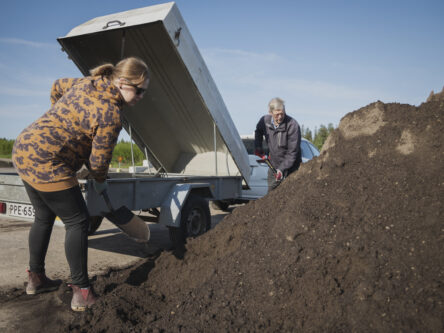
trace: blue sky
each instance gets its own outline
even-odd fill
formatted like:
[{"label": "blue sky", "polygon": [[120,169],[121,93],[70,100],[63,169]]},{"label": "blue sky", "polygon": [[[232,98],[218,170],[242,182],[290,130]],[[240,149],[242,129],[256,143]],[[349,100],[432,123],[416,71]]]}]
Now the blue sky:
[{"label": "blue sky", "polygon": [[[257,120],[267,112],[267,103],[272,97],[279,96],[286,101],[287,113],[312,130],[322,124],[332,123],[336,126],[344,115],[377,100],[418,105],[425,101],[431,90],[440,91],[444,85],[444,1],[377,0],[369,1],[328,1],[192,0],[178,0],[176,3],[217,85],[240,135],[253,133]],[[22,130],[49,108],[49,92],[52,82],[59,77],[76,77],[81,73],[61,50],[56,38],[65,36],[71,29],[95,17],[166,2],[162,1],[120,0],[30,1],[2,1],[0,7],[0,137],[15,138]]]}]

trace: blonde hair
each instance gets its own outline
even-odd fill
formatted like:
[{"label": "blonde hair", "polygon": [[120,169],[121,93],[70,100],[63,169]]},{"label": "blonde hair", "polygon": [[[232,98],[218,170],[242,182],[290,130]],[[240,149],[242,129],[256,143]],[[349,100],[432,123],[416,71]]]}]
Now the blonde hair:
[{"label": "blonde hair", "polygon": [[112,80],[119,78],[123,78],[136,85],[138,85],[149,79],[149,71],[148,67],[144,61],[139,58],[135,57],[129,57],[120,61],[115,65],[108,63],[98,66],[90,70],[90,74],[93,76],[103,76],[107,77]]},{"label": "blonde hair", "polygon": [[271,113],[275,110],[281,110],[285,112],[285,101],[278,97],[275,97],[270,101],[268,105],[269,107],[269,113]]}]

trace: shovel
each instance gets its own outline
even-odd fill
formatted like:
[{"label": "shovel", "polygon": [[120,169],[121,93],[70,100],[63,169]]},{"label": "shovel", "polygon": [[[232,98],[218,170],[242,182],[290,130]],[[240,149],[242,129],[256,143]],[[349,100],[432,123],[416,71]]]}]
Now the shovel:
[{"label": "shovel", "polygon": [[258,163],[266,163],[273,173],[275,175],[277,174],[277,170],[273,167],[270,161],[267,156],[261,153],[255,153],[256,156],[260,157],[260,160],[257,160]]},{"label": "shovel", "polygon": [[101,193],[104,199],[110,212],[103,215],[113,223],[126,234],[131,238],[137,242],[147,243],[150,237],[150,232],[148,227],[144,221],[139,217],[135,215],[126,207],[122,206],[116,210],[113,207],[109,198],[107,191],[106,190]]},{"label": "shovel", "polygon": [[274,174],[276,175],[277,171],[272,165],[269,159],[267,158],[262,158],[261,160],[257,160],[258,163],[266,163],[273,173]]}]

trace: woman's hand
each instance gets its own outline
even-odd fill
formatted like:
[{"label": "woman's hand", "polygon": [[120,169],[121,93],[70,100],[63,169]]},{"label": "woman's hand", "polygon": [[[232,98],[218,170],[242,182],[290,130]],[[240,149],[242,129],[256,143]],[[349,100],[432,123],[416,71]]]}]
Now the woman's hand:
[{"label": "woman's hand", "polygon": [[108,184],[106,180],[103,182],[102,183],[97,181],[94,178],[93,183],[93,185],[96,192],[100,195],[105,191],[107,190],[108,186]]}]

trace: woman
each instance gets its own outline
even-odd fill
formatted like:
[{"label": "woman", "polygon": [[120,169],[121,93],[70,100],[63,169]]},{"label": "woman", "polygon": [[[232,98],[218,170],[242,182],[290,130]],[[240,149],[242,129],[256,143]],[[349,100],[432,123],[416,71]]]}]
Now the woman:
[{"label": "woman", "polygon": [[71,306],[74,311],[81,311],[95,303],[96,298],[91,289],[87,269],[87,235],[89,216],[75,173],[86,163],[94,180],[94,188],[100,194],[107,188],[106,178],[114,147],[122,127],[121,118],[123,105],[134,105],[141,100],[149,82],[148,66],[139,58],[129,57],[114,65],[107,64],[94,68],[89,77],[74,79],[60,79],[55,82],[51,91],[51,109],[24,130],[17,138],[14,145],[12,158],[16,169],[22,180],[35,211],[35,219],[29,234],[29,249],[30,255],[28,275],[27,294],[34,294],[57,289],[62,281],[49,279],[45,273],[45,258],[53,226],[56,216],[60,217],[65,225],[66,232],[65,243],[65,253],[70,267],[73,293]]}]

